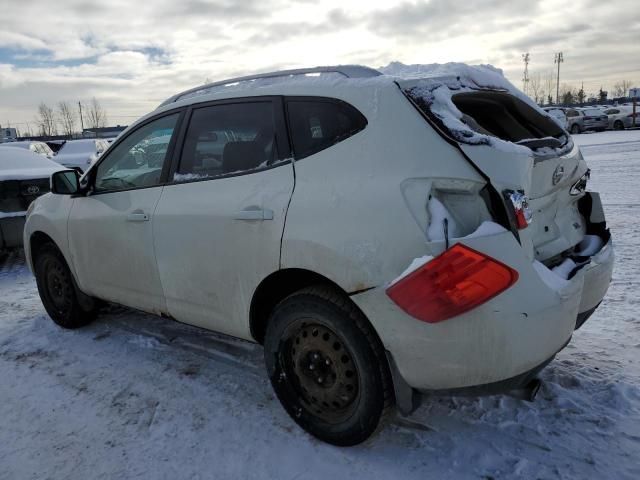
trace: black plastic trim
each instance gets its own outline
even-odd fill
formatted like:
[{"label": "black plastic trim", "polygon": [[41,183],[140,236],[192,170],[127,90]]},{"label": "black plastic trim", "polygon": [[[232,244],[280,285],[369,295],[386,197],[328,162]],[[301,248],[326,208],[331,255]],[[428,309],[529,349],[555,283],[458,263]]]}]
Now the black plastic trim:
[{"label": "black plastic trim", "polygon": [[[320,152],[328,149],[356,135],[366,129],[368,125],[368,120],[362,112],[346,101],[330,97],[318,96],[285,96],[285,109],[288,129],[287,130],[293,157],[297,161],[310,157]],[[289,104],[294,102],[305,102],[328,103],[345,106],[349,109],[358,114],[363,121],[363,125],[361,128],[351,131],[346,135],[338,138],[338,140],[331,144],[326,146],[319,150],[303,155],[297,155],[293,143],[293,138],[290,126],[290,117],[288,107]]]}]

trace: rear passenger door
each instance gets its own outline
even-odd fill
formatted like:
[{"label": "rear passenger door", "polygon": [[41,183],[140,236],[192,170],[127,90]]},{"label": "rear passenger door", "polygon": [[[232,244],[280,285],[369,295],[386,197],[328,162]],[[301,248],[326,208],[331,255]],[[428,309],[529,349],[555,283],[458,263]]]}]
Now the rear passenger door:
[{"label": "rear passenger door", "polygon": [[294,178],[285,126],[281,98],[254,97],[249,99],[218,102],[193,106],[187,123],[180,159],[163,191],[155,214],[154,235],[158,267],[168,311],[177,320],[246,338],[249,333],[249,307],[253,293],[261,281],[280,267],[280,246],[288,204],[293,190]]}]

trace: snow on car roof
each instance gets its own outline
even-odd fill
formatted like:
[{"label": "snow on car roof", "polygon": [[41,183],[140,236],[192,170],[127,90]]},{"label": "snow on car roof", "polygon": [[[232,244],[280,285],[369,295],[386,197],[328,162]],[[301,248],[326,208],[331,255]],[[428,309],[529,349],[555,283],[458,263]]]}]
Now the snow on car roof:
[{"label": "snow on car roof", "polygon": [[15,142],[9,142],[0,144],[1,147],[11,147],[18,148],[29,149],[31,144],[35,143],[39,143],[40,142],[24,141],[19,141]]},{"label": "snow on car roof", "polygon": [[57,171],[64,170],[60,165],[28,150],[12,148],[7,148],[3,145],[0,145],[0,181],[9,180],[19,180],[49,177],[53,172]]},{"label": "snow on car roof", "polygon": [[81,139],[75,140],[67,141],[61,148],[58,154],[74,153],[78,153],[89,152],[95,153],[96,149],[96,139]]}]

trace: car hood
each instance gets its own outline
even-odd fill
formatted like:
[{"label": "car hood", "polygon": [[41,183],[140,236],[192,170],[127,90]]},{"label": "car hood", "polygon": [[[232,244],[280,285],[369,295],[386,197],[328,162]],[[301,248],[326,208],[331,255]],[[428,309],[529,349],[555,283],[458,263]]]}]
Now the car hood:
[{"label": "car hood", "polygon": [[26,180],[40,178],[49,178],[53,172],[64,170],[60,165],[41,156],[26,150],[10,149],[4,149],[0,148],[0,181],[13,180]]}]

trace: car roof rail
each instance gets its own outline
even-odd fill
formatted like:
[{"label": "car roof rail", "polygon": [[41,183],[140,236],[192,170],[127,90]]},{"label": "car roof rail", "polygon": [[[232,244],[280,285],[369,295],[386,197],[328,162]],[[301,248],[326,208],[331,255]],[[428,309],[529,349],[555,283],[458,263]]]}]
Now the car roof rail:
[{"label": "car roof rail", "polygon": [[368,78],[382,75],[382,73],[372,68],[358,65],[338,65],[336,66],[322,66],[307,68],[284,70],[246,76],[232,78],[203,85],[184,91],[169,98],[160,104],[158,108],[175,102],[184,97],[193,95],[201,91],[205,94],[207,90],[217,87],[244,82],[270,78],[289,77],[299,75],[330,73],[337,73],[342,75],[347,78]]}]

